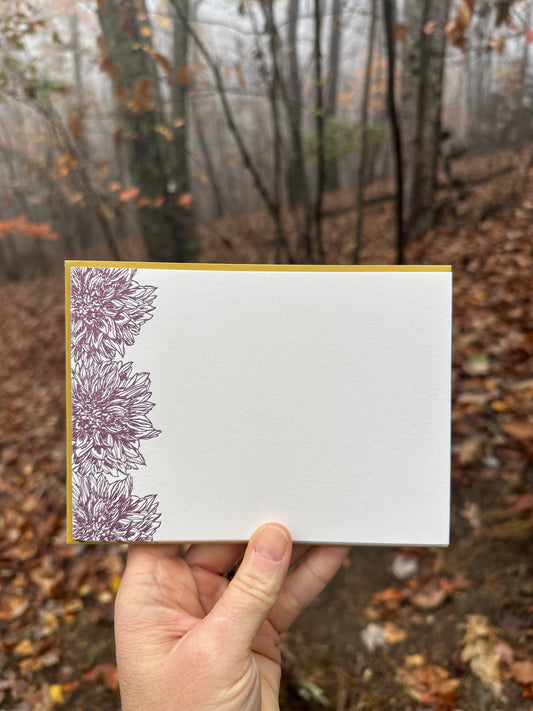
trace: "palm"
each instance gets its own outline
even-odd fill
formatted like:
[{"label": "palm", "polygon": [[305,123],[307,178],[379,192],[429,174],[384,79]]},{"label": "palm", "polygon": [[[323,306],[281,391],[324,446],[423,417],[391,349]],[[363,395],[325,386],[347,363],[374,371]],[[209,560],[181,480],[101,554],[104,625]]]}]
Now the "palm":
[{"label": "palm", "polygon": [[[245,700],[233,694],[231,704],[217,704],[217,708],[232,709],[277,708],[280,676],[279,637],[331,577],[346,554],[346,549],[320,547],[313,550],[287,578],[279,598],[253,640],[246,654],[233,659],[231,632],[226,634],[224,658],[209,659],[210,639],[216,620],[216,605],[230,583],[224,574],[240,559],[245,545],[233,544],[193,545],[179,558],[179,546],[152,545],[130,547],[127,569],[117,598],[117,623],[123,631],[117,642],[117,656],[120,670],[121,663],[131,666],[128,650],[142,646],[150,667],[148,672],[170,689],[181,669],[182,665],[190,666],[200,654],[207,679],[216,675],[221,686],[233,689],[246,677]],[[309,551],[309,547],[294,547],[291,562],[297,562]],[[127,610],[127,620],[122,615],[121,610]]]}]

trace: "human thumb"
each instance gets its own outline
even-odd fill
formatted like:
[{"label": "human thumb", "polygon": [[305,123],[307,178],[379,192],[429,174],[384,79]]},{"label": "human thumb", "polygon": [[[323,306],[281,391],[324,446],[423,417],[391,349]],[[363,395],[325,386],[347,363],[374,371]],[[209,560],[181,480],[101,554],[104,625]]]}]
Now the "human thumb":
[{"label": "human thumb", "polygon": [[289,567],[292,546],[291,537],[287,529],[277,523],[268,523],[261,527],[252,535],[239,568],[227,589],[209,616],[221,621],[231,629],[232,640],[243,652],[249,650],[253,640],[278,598]]}]

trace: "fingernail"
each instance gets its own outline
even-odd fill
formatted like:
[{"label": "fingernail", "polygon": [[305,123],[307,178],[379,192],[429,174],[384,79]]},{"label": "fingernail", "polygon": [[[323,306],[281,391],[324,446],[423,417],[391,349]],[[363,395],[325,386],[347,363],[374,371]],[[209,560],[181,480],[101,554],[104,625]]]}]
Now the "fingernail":
[{"label": "fingernail", "polygon": [[284,556],[289,543],[289,539],[284,529],[276,525],[269,524],[264,526],[260,531],[256,542],[254,548],[255,553],[265,559],[274,562],[280,562]]}]

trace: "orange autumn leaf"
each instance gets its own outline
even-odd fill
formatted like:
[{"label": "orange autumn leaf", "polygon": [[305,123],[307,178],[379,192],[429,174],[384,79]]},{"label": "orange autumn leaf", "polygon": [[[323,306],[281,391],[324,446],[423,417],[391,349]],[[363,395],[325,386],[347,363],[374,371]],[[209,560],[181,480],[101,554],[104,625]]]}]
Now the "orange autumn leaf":
[{"label": "orange autumn leaf", "polygon": [[470,3],[466,2],[466,0],[461,0],[457,9],[457,18],[462,27],[466,28],[470,26],[472,20],[473,12],[473,8]]},{"label": "orange autumn leaf", "polygon": [[83,673],[83,680],[91,682],[99,682],[104,684],[109,689],[114,691],[118,689],[118,675],[116,665],[109,663],[101,663],[86,668]]},{"label": "orange autumn leaf", "polygon": [[393,31],[394,40],[401,43],[405,42],[407,36],[408,28],[405,23],[400,23],[394,26]]},{"label": "orange autumn leaf", "polygon": [[489,48],[495,51],[499,54],[502,55],[504,51],[505,45],[505,38],[501,35],[494,38],[490,38],[488,42]]},{"label": "orange autumn leaf", "polygon": [[139,188],[134,186],[133,187],[124,189],[119,193],[118,197],[121,202],[128,202],[134,200],[139,194]]},{"label": "orange autumn leaf", "polygon": [[518,661],[511,664],[510,670],[514,679],[523,685],[533,684],[533,660],[527,660],[523,661]]},{"label": "orange autumn leaf", "polygon": [[187,86],[190,82],[190,78],[188,69],[187,65],[182,65],[177,69],[176,75],[177,83],[182,86]]},{"label": "orange autumn leaf", "polygon": [[137,82],[133,90],[129,104],[129,108],[137,113],[141,113],[152,110],[154,106],[153,100],[154,98],[154,91],[152,83],[150,79],[146,77],[141,77]]},{"label": "orange autumn leaf", "polygon": [[182,194],[181,194],[178,199],[177,201],[179,206],[186,210],[190,209],[192,202],[192,195],[190,192],[186,192]]},{"label": "orange autumn leaf", "polygon": [[120,69],[109,56],[105,56],[102,60],[99,67],[100,71],[106,73],[113,81],[117,81],[120,77]]},{"label": "orange autumn leaf", "polygon": [[8,234],[17,234],[22,236],[50,241],[56,241],[60,236],[53,230],[47,222],[41,223],[30,223],[24,215],[19,216],[2,221],[0,221],[0,238]]}]

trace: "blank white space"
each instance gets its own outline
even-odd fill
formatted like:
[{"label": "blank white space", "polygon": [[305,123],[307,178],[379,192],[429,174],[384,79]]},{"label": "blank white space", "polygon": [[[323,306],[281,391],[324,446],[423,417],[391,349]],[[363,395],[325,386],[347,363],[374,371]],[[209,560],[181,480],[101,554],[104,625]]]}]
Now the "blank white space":
[{"label": "blank white space", "polygon": [[163,521],[155,539],[163,541],[245,540],[259,524],[272,519],[287,525],[296,541],[385,544],[447,544],[449,527],[451,273],[441,272],[285,272],[164,270],[140,269],[136,277],[141,283],[157,286],[156,311],[125,356],[137,372],[150,372],[154,405],[150,417],[161,435],[140,445],[147,465],[134,473],[134,492],[140,495],[156,492]]}]

